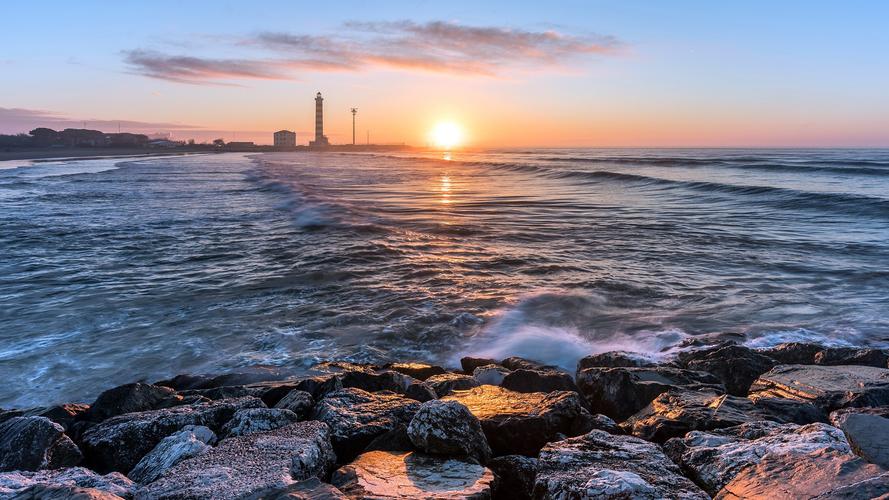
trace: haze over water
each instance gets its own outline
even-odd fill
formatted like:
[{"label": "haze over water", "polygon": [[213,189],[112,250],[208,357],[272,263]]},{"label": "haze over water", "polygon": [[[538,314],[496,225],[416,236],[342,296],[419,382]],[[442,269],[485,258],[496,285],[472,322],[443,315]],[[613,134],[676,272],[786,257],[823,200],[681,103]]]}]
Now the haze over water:
[{"label": "haze over water", "polygon": [[889,346],[889,150],[601,150],[583,149],[440,154],[399,153],[390,155],[289,153],[208,155],[131,160],[109,159],[47,163],[0,170],[0,380],[0,406],[24,406],[73,399],[88,401],[105,388],[139,379],[153,380],[185,372],[220,372],[253,365],[277,365],[301,370],[322,359],[345,358],[361,361],[413,359],[453,364],[457,355],[473,352],[494,357],[522,355],[571,368],[581,355],[621,348],[661,355],[693,335],[738,331],[755,347],[796,339],[855,345]]}]

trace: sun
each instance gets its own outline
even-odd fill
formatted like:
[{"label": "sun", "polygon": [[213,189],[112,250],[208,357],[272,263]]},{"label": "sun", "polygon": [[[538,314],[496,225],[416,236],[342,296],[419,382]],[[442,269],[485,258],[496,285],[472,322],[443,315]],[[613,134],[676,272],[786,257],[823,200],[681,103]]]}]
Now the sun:
[{"label": "sun", "polygon": [[463,131],[459,125],[453,122],[438,122],[430,133],[431,142],[437,147],[444,150],[450,150],[461,145],[464,136]]}]

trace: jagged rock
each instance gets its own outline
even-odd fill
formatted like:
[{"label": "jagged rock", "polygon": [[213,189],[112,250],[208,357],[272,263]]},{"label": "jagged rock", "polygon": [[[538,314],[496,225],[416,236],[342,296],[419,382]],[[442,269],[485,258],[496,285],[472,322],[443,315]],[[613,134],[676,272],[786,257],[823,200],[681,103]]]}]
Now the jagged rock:
[{"label": "jagged rock", "polygon": [[83,488],[75,486],[65,485],[35,485],[17,493],[13,498],[15,500],[123,500],[122,497],[101,490],[90,488]]},{"label": "jagged rock", "polygon": [[293,424],[270,431],[224,439],[214,448],[178,463],[163,473],[159,479],[137,490],[135,499],[166,499],[195,498],[232,499],[245,497],[266,490],[286,487],[298,480],[326,476],[336,460],[331,446],[329,429],[323,422],[307,421]]},{"label": "jagged rock", "polygon": [[889,352],[881,349],[857,348],[827,348],[815,354],[814,359],[815,364],[831,366],[842,365],[859,365],[883,368],[889,367]]},{"label": "jagged rock", "polygon": [[577,364],[577,372],[587,368],[599,367],[606,368],[629,367],[655,367],[656,363],[644,355],[639,353],[624,351],[611,351],[603,353],[587,356],[579,360]]},{"label": "jagged rock", "polygon": [[220,433],[226,438],[230,437],[241,436],[258,432],[264,432],[291,424],[299,420],[298,416],[290,410],[274,408],[250,408],[238,410],[224,426]]},{"label": "jagged rock", "polygon": [[549,393],[519,393],[495,386],[485,385],[468,390],[458,391],[442,400],[462,403],[478,418],[489,444],[495,455],[519,454],[533,456],[548,442],[559,439],[564,435],[570,435],[577,419],[582,415],[581,402],[578,393],[562,391]]},{"label": "jagged rock", "polygon": [[216,442],[216,435],[209,428],[202,426],[187,426],[182,430],[163,439],[153,450],[143,457],[127,476],[138,483],[147,484],[157,479],[165,471],[180,461],[208,451],[211,445]]},{"label": "jagged rock", "polygon": [[454,373],[449,373],[445,374],[437,375],[431,377],[425,381],[426,385],[432,388],[438,397],[443,397],[456,390],[464,390],[479,386],[479,382],[472,376]]},{"label": "jagged rock", "polygon": [[15,417],[24,416],[25,411],[16,409],[10,409],[6,410],[0,409],[0,423],[5,422],[5,421]]},{"label": "jagged rock", "polygon": [[499,364],[511,370],[517,370],[521,369],[530,370],[542,370],[557,369],[553,366],[544,364],[536,361],[514,356],[502,360]]},{"label": "jagged rock", "polygon": [[183,397],[169,387],[140,383],[133,383],[116,387],[102,392],[83,415],[83,419],[95,422],[100,422],[112,417],[127,413],[138,412],[174,406],[182,403]]},{"label": "jagged rock", "polygon": [[357,372],[374,373],[381,368],[377,365],[366,363],[356,363],[345,361],[326,361],[317,364],[312,367],[312,370],[318,372],[340,374],[351,372]]},{"label": "jagged rock", "polygon": [[810,402],[828,411],[849,407],[880,406],[889,405],[889,369],[859,366],[780,365],[759,377],[751,387],[751,397],[780,397]]},{"label": "jagged rock", "polygon": [[572,427],[571,435],[579,435],[587,433],[594,429],[602,430],[612,434],[624,434],[623,430],[613,419],[601,414],[592,414],[583,407],[579,416],[575,421]]},{"label": "jagged rock", "polygon": [[707,495],[689,480],[682,476],[679,467],[667,458],[657,445],[631,436],[616,436],[595,429],[588,434],[548,444],[540,452],[533,496],[537,499],[578,499],[582,498],[623,499],[710,499]]},{"label": "jagged rock", "polygon": [[505,377],[512,371],[499,365],[491,364],[477,367],[473,370],[472,375],[478,382],[481,385],[500,385]]},{"label": "jagged rock", "polygon": [[437,394],[435,392],[430,386],[423,382],[419,382],[417,383],[413,383],[407,387],[407,389],[403,392],[405,397],[421,402],[425,402],[437,398]]},{"label": "jagged rock", "polygon": [[463,405],[455,401],[434,400],[422,404],[410,422],[407,431],[411,441],[420,451],[431,454],[473,458],[483,465],[491,456],[491,450],[477,418]]},{"label": "jagged rock", "polygon": [[654,398],[670,389],[682,386],[697,387],[706,386],[718,389],[722,388],[718,379],[710,373],[660,366],[647,368],[630,368],[626,367],[606,368],[587,368],[580,371],[577,376],[577,384],[591,411],[603,414],[618,421],[623,420],[637,412],[650,403]]},{"label": "jagged rock", "polygon": [[79,418],[88,410],[90,406],[86,404],[74,403],[64,403],[45,407],[37,408],[24,412],[22,416],[38,416],[45,417],[61,425],[67,432],[75,422]]},{"label": "jagged rock", "polygon": [[773,368],[777,364],[775,360],[741,345],[730,344],[719,346],[715,348],[692,351],[680,356],[679,360],[683,368],[714,374],[724,385],[727,393],[736,396],[746,396],[751,385],[759,376]]},{"label": "jagged rock", "polygon": [[273,406],[282,398],[292,390],[299,390],[307,392],[317,401],[324,398],[331,393],[343,389],[343,385],[341,379],[336,375],[321,375],[317,376],[307,377],[288,381],[285,383],[277,382],[256,384],[251,387],[259,387],[267,389],[262,398],[267,405]]},{"label": "jagged rock", "polygon": [[54,469],[78,464],[84,458],[75,443],[64,433],[62,426],[44,417],[13,417],[0,424],[0,471],[10,471],[14,470],[31,471],[42,469]]},{"label": "jagged rock", "polygon": [[319,402],[315,407],[312,418],[326,423],[330,426],[333,444],[338,457],[342,461],[348,460],[362,450],[376,437],[395,428],[400,424],[407,425],[420,407],[419,402],[389,393],[372,393],[354,388],[348,388],[331,394]]},{"label": "jagged rock", "polygon": [[777,361],[781,364],[815,364],[815,355],[824,349],[824,346],[810,343],[790,342],[779,344],[774,347],[760,350],[761,353]]},{"label": "jagged rock", "polygon": [[274,405],[275,408],[286,409],[291,411],[296,414],[299,419],[303,420],[307,418],[313,409],[315,402],[311,394],[305,391],[294,389],[289,392]]},{"label": "jagged rock", "polygon": [[270,488],[244,498],[243,500],[347,500],[347,497],[340,490],[329,484],[322,482],[316,478],[310,478],[289,485],[282,488]]},{"label": "jagged rock", "polygon": [[[628,432],[640,438],[656,442],[663,442],[670,438],[682,436],[693,430],[710,430],[734,426],[760,420],[770,420],[785,423],[811,423],[808,419],[801,422],[793,422],[787,419],[806,414],[804,410],[785,413],[773,413],[774,406],[763,405],[749,399],[717,393],[708,389],[695,390],[673,389],[660,395],[642,410],[625,421],[622,425]],[[811,416],[823,415],[808,404]],[[806,404],[787,400],[787,404],[800,406]]]},{"label": "jagged rock", "polygon": [[497,360],[486,358],[464,357],[460,361],[463,370],[465,374],[469,375],[473,374],[474,370],[479,367],[483,366],[492,365],[499,365],[499,361]]},{"label": "jagged rock", "polygon": [[759,421],[710,432],[693,431],[680,438],[671,439],[664,446],[665,453],[676,463],[689,473],[689,477],[714,496],[743,469],[756,463],[765,455],[771,453],[796,455],[801,457],[818,450],[830,449],[843,453],[850,453],[849,444],[839,430],[826,424],[819,423],[802,426],[764,421]]},{"label": "jagged rock", "polygon": [[487,465],[494,473],[499,478],[495,486],[493,498],[497,500],[529,500],[533,489],[538,466],[537,459],[518,455],[507,455],[491,459]]},{"label": "jagged rock", "polygon": [[243,397],[255,397],[261,399],[266,390],[262,388],[242,386],[223,386],[206,389],[199,389],[185,390],[178,393],[184,396],[201,396],[210,400],[216,400],[229,399]]},{"label": "jagged rock", "polygon": [[170,380],[157,382],[156,385],[168,386],[178,390],[189,389],[208,389],[227,386],[242,386],[260,383],[285,380],[294,376],[291,371],[278,367],[257,366],[251,367],[249,372],[231,373],[213,376],[201,375],[181,375]]},{"label": "jagged rock", "polygon": [[829,449],[822,449],[806,455],[769,453],[754,464],[741,470],[714,498],[727,500],[742,499],[793,499],[802,498],[862,500],[885,497],[889,492],[889,472],[875,465],[866,462],[850,453],[844,453]]},{"label": "jagged rock", "polygon": [[83,467],[73,467],[64,469],[48,470],[43,470],[36,472],[17,471],[4,473],[0,473],[0,498],[34,498],[27,493],[30,488],[41,487],[59,487],[64,486],[91,489],[101,491],[124,498],[130,498],[134,488],[134,483],[122,474],[115,472],[103,476]]},{"label": "jagged rock", "polygon": [[530,393],[531,392],[578,391],[577,387],[571,375],[557,370],[538,370],[516,369],[505,376],[500,385],[505,388],[513,391]]},{"label": "jagged rock", "polygon": [[848,408],[830,413],[830,422],[842,431],[849,442],[854,453],[871,463],[889,469],[889,407],[880,407],[878,408]]},{"label": "jagged rock", "polygon": [[125,414],[104,421],[87,430],[82,439],[83,448],[88,460],[98,472],[119,471],[129,471],[166,436],[170,435],[188,425],[202,425],[208,427],[215,432],[219,432],[224,424],[240,409],[265,407],[262,401],[256,398],[248,397],[194,405],[178,406],[165,409]]},{"label": "jagged rock", "polygon": [[439,366],[431,365],[423,363],[392,363],[384,366],[384,368],[407,375],[413,378],[423,381],[432,376],[447,373],[445,369]]},{"label": "jagged rock", "polygon": [[338,469],[331,478],[331,483],[350,498],[367,499],[397,499],[408,498],[444,500],[455,499],[490,500],[495,477],[490,470],[480,465],[451,458],[436,457],[410,452],[371,451],[358,456],[353,462]]},{"label": "jagged rock", "polygon": [[406,425],[400,424],[395,428],[376,437],[366,446],[363,452],[372,451],[414,451],[415,449],[408,435]]},{"label": "jagged rock", "polygon": [[421,382],[412,377],[395,371],[387,370],[378,372],[358,371],[350,371],[339,374],[344,388],[358,388],[369,392],[390,391],[403,394],[409,386]]}]

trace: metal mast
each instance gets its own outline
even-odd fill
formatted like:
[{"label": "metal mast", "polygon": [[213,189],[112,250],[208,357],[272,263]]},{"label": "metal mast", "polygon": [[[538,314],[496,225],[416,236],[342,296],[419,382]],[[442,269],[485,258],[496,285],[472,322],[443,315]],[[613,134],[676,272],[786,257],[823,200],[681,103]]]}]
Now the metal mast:
[{"label": "metal mast", "polygon": [[351,110],[353,121],[352,126],[353,124],[352,131],[352,145],[354,146],[356,143],[355,125],[356,121],[356,115],[359,109],[355,108],[351,108]]}]

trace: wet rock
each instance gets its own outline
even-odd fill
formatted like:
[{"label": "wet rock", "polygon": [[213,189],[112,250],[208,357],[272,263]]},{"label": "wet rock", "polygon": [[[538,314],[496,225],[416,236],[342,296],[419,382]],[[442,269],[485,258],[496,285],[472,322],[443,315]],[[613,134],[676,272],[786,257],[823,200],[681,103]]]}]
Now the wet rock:
[{"label": "wet rock", "polygon": [[307,392],[317,401],[324,398],[329,394],[337,391],[343,389],[342,382],[338,376],[332,375],[321,375],[319,376],[307,377],[295,381],[289,386],[287,391],[282,394],[282,396],[292,390],[299,390]]},{"label": "wet rock", "polygon": [[95,422],[100,422],[115,416],[127,413],[138,412],[173,406],[181,403],[183,398],[172,389],[168,387],[141,383],[133,383],[116,387],[102,392],[83,415],[83,419]]},{"label": "wet rock", "polygon": [[833,366],[840,365],[858,365],[885,368],[889,367],[889,351],[880,349],[858,348],[826,348],[814,355],[814,364]]},{"label": "wet rock", "polygon": [[371,451],[414,451],[415,448],[407,432],[407,426],[402,424],[391,430],[386,432],[376,437],[365,447],[364,452]]},{"label": "wet rock", "polygon": [[407,387],[407,388],[404,392],[404,396],[419,402],[425,402],[437,398],[437,395],[431,387],[425,383],[421,382],[417,383],[413,383]]},{"label": "wet rock", "polygon": [[777,364],[775,360],[746,347],[730,344],[711,349],[693,351],[680,357],[683,368],[714,374],[724,385],[727,393],[736,396],[746,396],[751,385],[759,376],[773,368]]},{"label": "wet rock", "polygon": [[557,370],[538,370],[516,369],[505,376],[500,385],[505,388],[513,391],[530,393],[531,392],[578,391],[577,387],[571,375]]},{"label": "wet rock", "polygon": [[439,398],[447,395],[456,390],[464,390],[479,386],[479,382],[471,376],[467,375],[452,373],[448,373],[430,377],[425,382],[436,394]]},{"label": "wet rock", "polygon": [[759,377],[751,387],[751,397],[780,397],[810,402],[827,411],[848,407],[882,406],[889,405],[889,369],[859,366],[780,365]]},{"label": "wet rock", "polygon": [[601,414],[592,414],[583,407],[579,416],[573,425],[570,435],[579,435],[587,433],[592,430],[597,429],[613,434],[625,434],[623,430],[613,419]]},{"label": "wet rock", "polygon": [[423,381],[432,376],[447,373],[445,369],[439,366],[431,365],[423,363],[392,363],[384,366],[384,368],[407,375],[413,378]]},{"label": "wet rock", "polygon": [[491,456],[491,451],[478,419],[463,405],[455,401],[434,400],[422,404],[412,419],[407,429],[409,438],[418,450],[430,454],[472,458],[484,465]]},{"label": "wet rock", "polygon": [[440,500],[455,499],[483,500],[491,498],[495,476],[490,470],[480,465],[451,458],[437,457],[419,454],[415,452],[398,452],[372,451],[359,456],[353,462],[338,469],[331,478],[331,483],[342,491],[348,498],[385,499],[419,498]]},{"label": "wet rock", "polygon": [[518,455],[507,455],[491,459],[487,465],[498,478],[495,488],[493,498],[497,500],[529,500],[533,489],[538,466],[537,459]]},{"label": "wet rock", "polygon": [[325,477],[335,462],[328,426],[320,422],[308,421],[293,424],[267,432],[250,434],[222,440],[216,447],[198,455],[180,462],[163,473],[159,479],[137,490],[135,497],[139,499],[207,498],[220,499],[242,498],[262,491],[287,487],[295,481],[316,477]]},{"label": "wet rock", "polygon": [[209,450],[211,445],[216,443],[216,435],[209,428],[202,426],[186,426],[184,429],[165,438],[150,452],[141,459],[127,476],[138,483],[147,484],[159,478],[162,473],[182,460],[201,454]]},{"label": "wet rock", "polygon": [[472,375],[478,382],[481,385],[500,385],[505,377],[512,371],[499,365],[491,364],[478,367],[473,370]]},{"label": "wet rock", "polygon": [[587,356],[579,360],[577,366],[577,372],[587,368],[599,367],[606,368],[629,367],[653,367],[657,364],[649,358],[642,354],[628,351],[611,351],[603,353]]},{"label": "wet rock", "polygon": [[243,500],[346,500],[347,498],[340,490],[329,484],[322,482],[316,478],[310,478],[289,485],[282,488],[271,488],[248,496]]},{"label": "wet rock", "polygon": [[314,399],[311,394],[305,391],[294,389],[289,392],[274,405],[275,408],[286,409],[295,413],[300,420],[304,420],[310,415],[315,403]]},{"label": "wet rock", "polygon": [[464,391],[458,391],[442,400],[449,401],[456,401],[466,406],[479,420],[489,444],[495,455],[519,454],[533,456],[547,443],[571,434],[576,420],[582,416],[581,402],[578,393],[564,391],[548,393],[520,393],[494,386],[485,385]]},{"label": "wet rock", "polygon": [[340,376],[344,388],[357,388],[368,392],[389,391],[395,392],[403,394],[411,384],[421,383],[417,379],[395,371],[386,370],[378,372],[356,371],[344,372]]},{"label": "wet rock", "polygon": [[0,409],[0,423],[5,422],[5,421],[15,417],[24,416],[25,411],[16,409],[10,409],[6,410]]},{"label": "wet rock", "polygon": [[23,414],[25,416],[38,416],[45,417],[61,425],[67,432],[71,427],[90,407],[88,404],[72,403],[62,403],[64,404],[53,405],[48,407],[36,408],[28,411]]},{"label": "wet rock", "polygon": [[312,418],[324,422],[330,426],[333,445],[339,459],[345,461],[353,457],[362,450],[376,437],[401,425],[407,425],[420,407],[419,402],[390,393],[372,393],[354,388],[348,388],[331,394],[319,402],[315,407]]},{"label": "wet rock", "polygon": [[556,369],[556,367],[520,357],[511,357],[501,360],[499,364],[511,370],[517,370],[521,369],[528,370],[545,370]]},{"label": "wet rock", "polygon": [[464,357],[460,361],[463,370],[465,374],[469,375],[473,374],[474,370],[479,367],[483,366],[492,365],[499,365],[499,361],[497,360],[486,358]]},{"label": "wet rock", "polygon": [[242,386],[266,382],[280,381],[288,379],[293,376],[293,372],[277,367],[270,367],[256,366],[245,372],[231,373],[214,376],[200,382],[194,387],[188,387],[194,389],[207,389],[228,386]]},{"label": "wet rock", "polygon": [[0,471],[33,471],[41,469],[54,469],[78,464],[84,458],[75,443],[64,433],[62,426],[44,417],[13,417],[0,424]]},{"label": "wet rock", "polygon": [[836,411],[830,414],[830,420],[833,425],[842,430],[855,454],[869,462],[880,466],[889,469],[889,407],[882,407],[878,408],[849,408]]},{"label": "wet rock", "polygon": [[238,410],[224,426],[220,433],[226,438],[230,437],[241,436],[258,432],[264,432],[288,425],[299,420],[298,416],[290,410],[273,408],[250,408]]},{"label": "wet rock", "polygon": [[825,347],[817,344],[796,342],[781,343],[774,347],[760,350],[761,353],[777,361],[781,364],[815,364],[815,358],[816,354],[824,349]]},{"label": "wet rock", "polygon": [[850,453],[849,444],[839,430],[826,424],[819,423],[802,426],[764,421],[760,421],[710,432],[692,431],[681,438],[670,439],[664,446],[664,450],[671,459],[689,473],[689,477],[714,496],[742,470],[757,463],[764,456],[770,453],[793,455],[803,457],[815,451],[829,449],[843,453]]},{"label": "wet rock", "polygon": [[14,497],[15,500],[119,500],[123,500],[122,497],[101,490],[90,488],[83,488],[75,486],[65,485],[35,485],[17,493]]},{"label": "wet rock", "polygon": [[243,397],[252,397],[261,398],[266,391],[261,388],[241,386],[224,386],[207,389],[197,389],[181,391],[179,394],[183,396],[201,396],[210,400],[216,400],[229,399]]},{"label": "wet rock", "polygon": [[103,476],[83,467],[73,467],[64,469],[48,470],[43,470],[36,472],[17,471],[4,473],[0,473],[0,498],[40,498],[28,493],[28,489],[43,487],[72,487],[96,490],[124,498],[130,498],[134,488],[134,483],[122,474],[114,472]]},{"label": "wet rock", "polygon": [[718,379],[710,373],[660,366],[648,368],[587,368],[580,371],[577,376],[577,384],[591,411],[603,414],[618,421],[623,420],[645,407],[656,397],[669,389],[683,386],[694,387],[706,386],[718,389],[722,388]]},{"label": "wet rock", "polygon": [[667,458],[658,446],[631,436],[615,436],[602,431],[594,430],[587,434],[548,444],[540,452],[533,496],[538,499],[572,498],[655,499],[710,499],[707,495],[689,480],[682,476],[679,467]]},{"label": "wet rock", "polygon": [[256,398],[248,397],[194,405],[178,406],[166,409],[124,414],[104,421],[92,427],[83,435],[82,442],[84,451],[90,463],[98,472],[119,471],[129,471],[165,437],[174,433],[189,425],[200,425],[208,427],[215,432],[219,432],[224,424],[240,409],[265,407],[262,401]]}]

